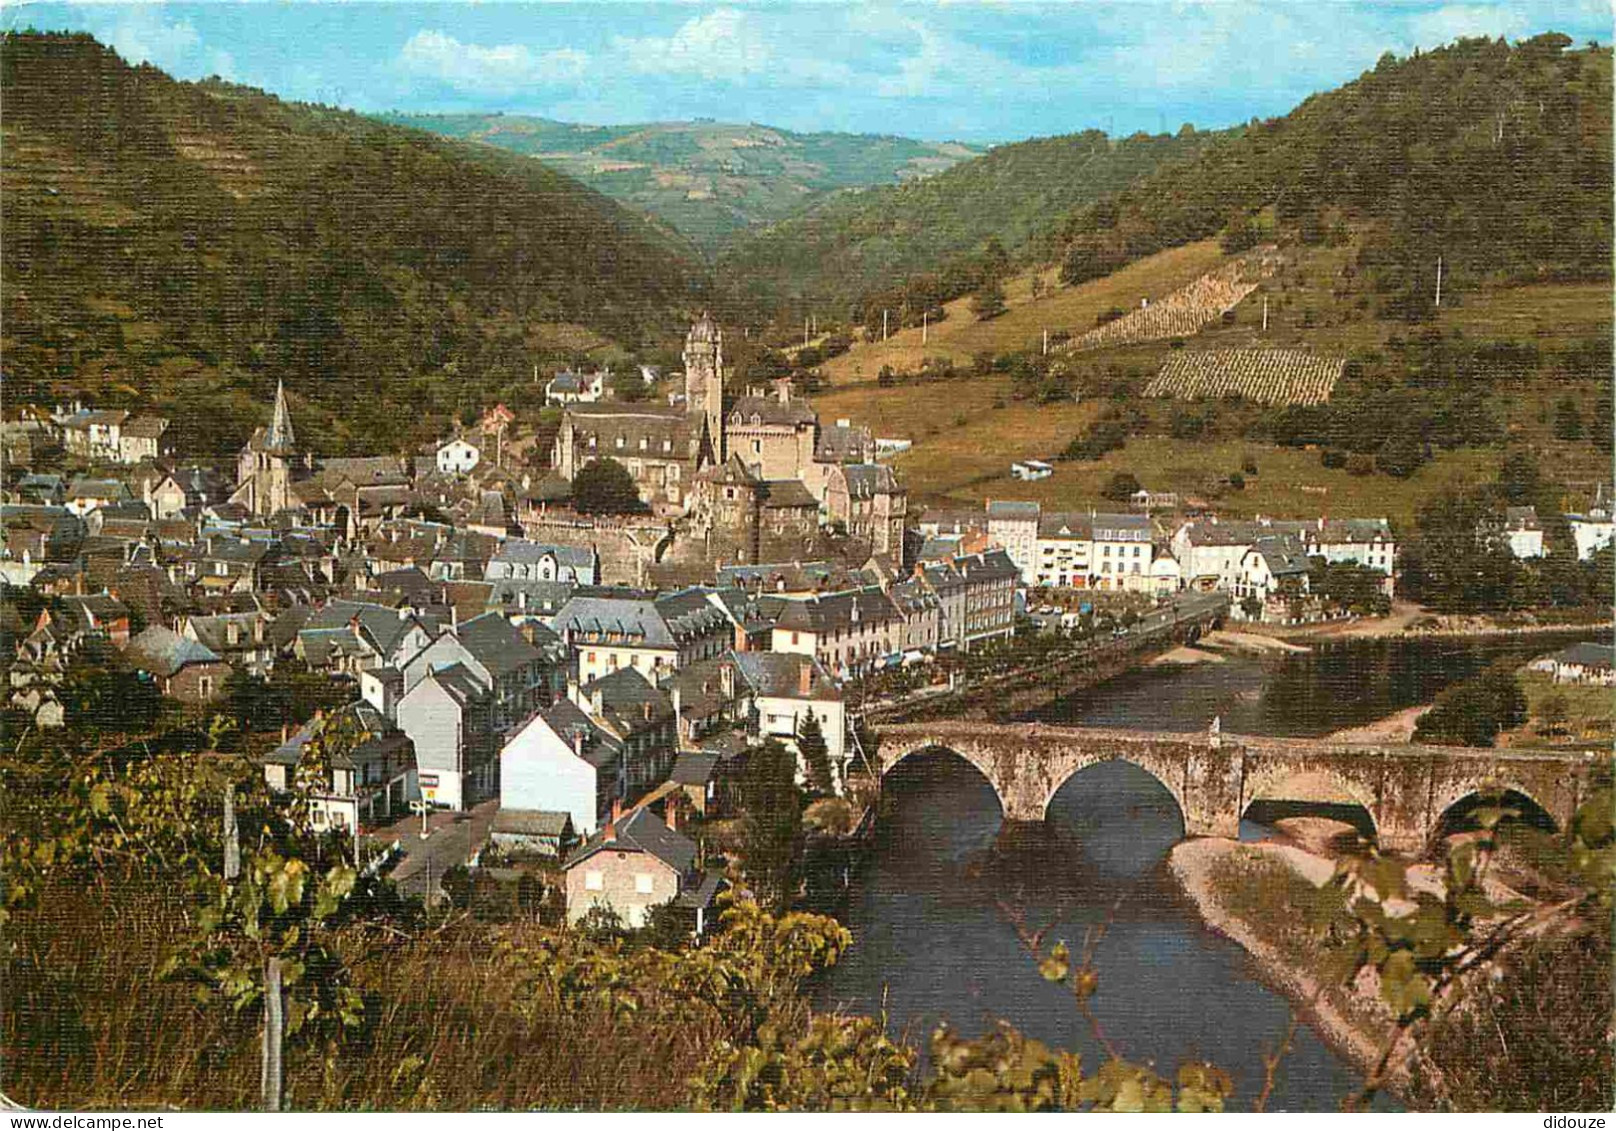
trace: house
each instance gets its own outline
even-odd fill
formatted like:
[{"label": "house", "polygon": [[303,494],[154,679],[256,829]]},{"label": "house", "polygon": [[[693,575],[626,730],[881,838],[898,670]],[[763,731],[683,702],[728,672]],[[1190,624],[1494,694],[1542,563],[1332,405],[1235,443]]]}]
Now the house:
[{"label": "house", "polygon": [[162,625],[152,625],[131,639],[124,651],[124,661],[132,668],[150,675],[163,695],[194,704],[208,703],[220,693],[231,669],[219,656],[197,641],[190,640]]},{"label": "house", "polygon": [[1586,642],[1575,644],[1531,663],[1532,669],[1550,673],[1555,683],[1561,683],[1607,687],[1616,686],[1616,648],[1608,644]]},{"label": "house", "polygon": [[831,465],[825,473],[824,513],[831,524],[840,524],[849,536],[868,543],[872,553],[892,555],[901,558],[903,551],[903,535],[907,514],[907,493],[890,467],[882,463]]},{"label": "house", "polygon": [[1266,606],[1269,601],[1305,596],[1309,590],[1308,558],[1300,541],[1291,535],[1263,535],[1257,539],[1242,557],[1239,574],[1234,589],[1237,600],[1236,609],[1240,609],[1239,601],[1254,599]]},{"label": "house", "polygon": [[118,480],[81,477],[74,480],[67,493],[66,500],[67,509],[76,516],[82,517],[105,506],[128,501],[131,497],[127,487]]},{"label": "house", "polygon": [[490,829],[490,840],[496,846],[509,851],[530,852],[561,859],[570,851],[577,839],[570,815],[565,812],[505,808],[503,804],[494,816]]},{"label": "house", "polygon": [[398,700],[395,714],[398,726],[414,743],[421,799],[429,804],[456,810],[466,809],[494,793],[497,784],[499,744],[493,721],[493,703],[487,687],[463,664],[457,663],[428,673]]},{"label": "house", "polygon": [[524,811],[544,810],[567,813],[573,828],[582,836],[592,835],[627,791],[621,743],[593,723],[583,709],[569,699],[563,699],[531,719],[508,738],[500,750],[500,808]]},{"label": "house", "polygon": [[283,793],[295,788],[306,746],[319,728],[341,723],[352,727],[357,740],[348,750],[331,755],[316,780],[306,783],[311,820],[316,829],[356,830],[362,824],[385,822],[409,812],[410,804],[419,798],[414,748],[409,738],[368,703],[355,701],[328,717],[318,715],[289,737],[283,734],[283,743],[263,756],[264,777],[271,790]]},{"label": "house", "polygon": [[1544,531],[1533,506],[1512,506],[1506,508],[1504,528],[1512,554],[1519,559],[1541,558],[1545,555]]},{"label": "house", "polygon": [[555,582],[563,582],[581,585],[596,585],[599,579],[599,555],[593,548],[541,543],[524,539],[506,539],[488,561],[484,569],[484,579]]},{"label": "house", "polygon": [[[620,820],[611,821],[575,851],[565,862],[568,922],[577,923],[597,907],[611,910],[626,926],[637,929],[646,925],[652,908],[673,902],[682,895],[701,892],[708,885],[696,869],[697,843],[643,808]],[[697,906],[699,932],[706,901]]]},{"label": "house", "polygon": [[1564,515],[1571,532],[1579,562],[1592,559],[1597,552],[1616,543],[1616,524],[1606,512],[1596,509],[1585,515],[1571,513]]},{"label": "house", "polygon": [[1054,469],[1052,465],[1046,462],[1037,460],[1025,460],[1011,463],[1011,474],[1013,478],[1025,481],[1036,481],[1046,479],[1053,475]]},{"label": "house", "polygon": [[733,644],[733,630],[726,613],[710,598],[711,590],[696,587],[658,598],[574,595],[553,618],[550,626],[572,651],[579,681],[585,683],[623,667],[643,671],[654,680],[690,664],[718,656]]},{"label": "house", "polygon": [[610,370],[600,370],[586,375],[568,369],[556,373],[546,385],[545,391],[547,403],[556,404],[594,403],[603,400],[607,393],[607,381],[610,375]]},{"label": "house", "polygon": [[987,533],[993,542],[1004,549],[1019,571],[1022,585],[1037,585],[1038,558],[1041,510],[1037,502],[1003,501],[988,500],[986,508]]},{"label": "house", "polygon": [[438,446],[435,450],[435,464],[440,474],[449,475],[466,475],[477,467],[481,457],[480,449],[464,437],[455,437]]},{"label": "house", "polygon": [[122,410],[92,410],[80,409],[62,422],[63,445],[70,454],[86,458],[114,461],[119,460],[121,432],[124,423],[129,417],[129,413]]},{"label": "house", "polygon": [[622,668],[590,682],[569,689],[569,698],[587,714],[592,725],[616,743],[620,751],[622,797],[626,800],[641,797],[666,779],[679,743],[674,707],[669,695],[650,682],[646,675],[631,668]]},{"label": "house", "polygon": [[117,462],[131,465],[138,464],[145,460],[155,460],[170,453],[172,446],[163,439],[170,423],[166,418],[154,416],[138,416],[125,421],[119,431]]},{"label": "house", "polygon": [[257,611],[185,616],[181,619],[179,630],[185,637],[203,644],[234,667],[256,676],[267,676],[274,665],[275,646],[266,633],[271,620],[261,609]]},{"label": "house", "polygon": [[840,593],[817,596],[802,600],[762,599],[773,604],[776,611],[770,646],[773,652],[813,656],[830,671],[842,676],[861,673],[902,651],[903,611],[878,587],[867,587]]},{"label": "house", "polygon": [[725,661],[735,664],[742,694],[750,698],[756,716],[758,737],[778,740],[799,756],[798,782],[810,781],[810,768],[802,760],[797,740],[807,715],[814,716],[824,737],[833,790],[839,794],[845,781],[847,758],[847,722],[842,692],[824,666],[812,656],[762,652],[732,653]]},{"label": "house", "polygon": [[105,593],[99,595],[69,596],[62,599],[64,608],[77,622],[77,631],[83,634],[100,634],[106,636],[115,647],[124,648],[130,640],[130,614],[127,606],[114,595]]},{"label": "house", "polygon": [[531,621],[518,628],[495,611],[449,626],[398,666],[403,674],[403,689],[406,696],[433,671],[460,665],[474,678],[489,701],[491,725],[501,733],[519,724],[555,698],[564,685],[565,653],[556,635],[542,625]]}]

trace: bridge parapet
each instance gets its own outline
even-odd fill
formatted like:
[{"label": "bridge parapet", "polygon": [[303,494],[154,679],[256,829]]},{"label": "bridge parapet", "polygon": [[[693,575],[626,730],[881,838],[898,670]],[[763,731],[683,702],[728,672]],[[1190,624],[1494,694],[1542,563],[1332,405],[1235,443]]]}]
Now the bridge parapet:
[{"label": "bridge parapet", "polygon": [[1097,762],[1122,760],[1142,768],[1170,791],[1183,814],[1186,835],[1237,836],[1240,818],[1253,800],[1360,804],[1373,820],[1381,847],[1409,851],[1423,848],[1451,807],[1471,795],[1493,789],[1511,789],[1533,800],[1563,829],[1590,791],[1602,754],[1589,751],[1501,751],[1443,747],[1353,744],[1316,740],[1159,732],[944,720],[935,722],[877,726],[880,771],[883,775],[909,755],[930,749],[950,750],[975,766],[994,787],[1006,820],[1042,821],[1056,792],[1073,776]]}]

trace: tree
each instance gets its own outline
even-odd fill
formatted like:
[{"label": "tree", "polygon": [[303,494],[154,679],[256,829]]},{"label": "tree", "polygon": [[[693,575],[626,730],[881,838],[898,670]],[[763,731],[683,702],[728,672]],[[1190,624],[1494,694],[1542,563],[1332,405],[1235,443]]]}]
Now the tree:
[{"label": "tree", "polygon": [[1546,697],[1539,703],[1538,718],[1541,733],[1548,735],[1559,735],[1564,733],[1569,715],[1568,703],[1564,694],[1557,692]]},{"label": "tree", "polygon": [[1506,608],[1519,566],[1504,537],[1502,517],[1487,490],[1464,492],[1447,492],[1429,499],[1416,513],[1416,533],[1409,541],[1403,556],[1403,587],[1410,597],[1440,612],[1468,612]]},{"label": "tree", "polygon": [[819,721],[813,710],[807,710],[800,721],[796,736],[796,741],[801,761],[807,772],[806,777],[812,789],[819,793],[828,794],[835,792],[835,780],[828,756],[828,746]]},{"label": "tree", "polygon": [[1583,438],[1583,423],[1580,410],[1575,400],[1568,396],[1560,400],[1556,405],[1553,429],[1554,438],[1565,441],[1575,441]]},{"label": "tree", "polygon": [[779,910],[788,909],[797,889],[803,849],[803,835],[801,821],[802,797],[796,783],[797,757],[779,741],[771,740],[750,752],[740,785],[745,818],[742,822],[742,842],[743,872],[762,906]]},{"label": "tree", "polygon": [[991,320],[1000,316],[1006,312],[1007,308],[1002,286],[997,279],[989,279],[977,292],[971,302],[971,311],[981,321]]},{"label": "tree", "polygon": [[614,395],[618,400],[631,403],[644,401],[650,396],[651,386],[646,382],[638,368],[632,366],[613,377],[612,384]]},{"label": "tree", "polygon": [[1101,492],[1103,498],[1116,502],[1126,502],[1137,492],[1143,488],[1135,476],[1128,472],[1118,472],[1111,477]]},{"label": "tree", "polygon": [[619,514],[640,512],[646,509],[639,496],[638,489],[626,468],[614,459],[604,458],[588,464],[578,472],[573,481],[573,506],[581,514]]}]

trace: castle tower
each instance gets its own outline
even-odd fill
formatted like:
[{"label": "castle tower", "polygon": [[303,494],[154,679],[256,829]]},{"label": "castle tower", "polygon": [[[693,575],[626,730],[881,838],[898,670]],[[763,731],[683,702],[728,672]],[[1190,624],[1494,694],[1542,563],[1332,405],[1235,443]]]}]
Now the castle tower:
[{"label": "castle tower", "polygon": [[722,332],[706,311],[692,327],[687,337],[684,351],[686,410],[691,416],[701,415],[713,464],[722,465],[727,457],[723,423],[723,377]]}]

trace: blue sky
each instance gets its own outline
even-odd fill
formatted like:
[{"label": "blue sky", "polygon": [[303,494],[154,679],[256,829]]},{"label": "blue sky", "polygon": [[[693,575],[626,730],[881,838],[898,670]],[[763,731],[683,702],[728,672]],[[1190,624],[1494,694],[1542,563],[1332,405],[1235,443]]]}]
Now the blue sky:
[{"label": "blue sky", "polygon": [[4,2],[5,26],[88,30],[132,61],[147,61],[183,79],[219,75],[291,98],[335,104],[366,112],[500,110],[597,124],[706,117],[779,126],[992,142],[1098,127],[1118,133],[1175,129],[1185,120],[1206,128],[1286,112],[1309,94],[1353,79],[1389,49],[1401,55],[1470,34],[1523,38],[1549,29],[1609,44],[1613,21],[1607,0],[1524,0],[1516,3],[1174,2],[858,4],[854,3],[359,3],[68,4]]}]

